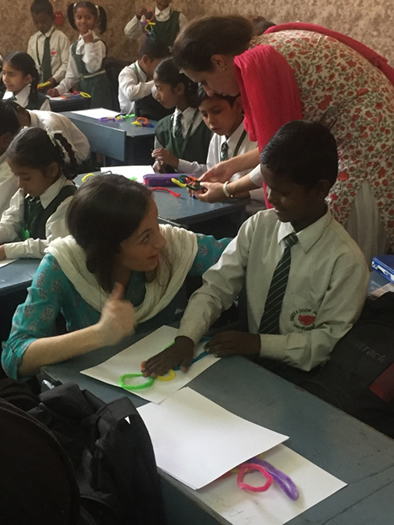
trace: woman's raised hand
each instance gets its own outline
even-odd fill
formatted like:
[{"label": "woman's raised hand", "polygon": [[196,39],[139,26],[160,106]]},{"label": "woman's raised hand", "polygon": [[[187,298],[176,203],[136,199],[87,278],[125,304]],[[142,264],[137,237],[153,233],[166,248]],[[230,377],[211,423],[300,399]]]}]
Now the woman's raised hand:
[{"label": "woman's raised hand", "polygon": [[101,313],[101,317],[98,323],[97,327],[99,331],[102,346],[107,346],[114,345],[125,337],[133,333],[135,325],[135,311],[133,305],[127,300],[123,299],[124,288],[121,284],[115,283],[113,290],[105,303]]}]

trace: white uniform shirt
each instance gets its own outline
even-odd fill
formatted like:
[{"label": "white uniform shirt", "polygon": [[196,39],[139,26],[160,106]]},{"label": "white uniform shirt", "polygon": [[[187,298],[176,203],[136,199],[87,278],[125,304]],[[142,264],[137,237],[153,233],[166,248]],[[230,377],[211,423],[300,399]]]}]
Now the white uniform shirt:
[{"label": "white uniform shirt", "polygon": [[73,148],[78,164],[89,158],[90,154],[90,146],[87,138],[67,117],[60,113],[56,113],[48,111],[42,111],[34,110],[29,112],[31,119],[31,127],[36,127],[54,132],[59,130]]},{"label": "white uniform shirt", "polygon": [[0,218],[2,213],[8,209],[12,197],[18,189],[18,181],[17,177],[13,174],[10,168],[6,159],[6,152],[0,156]]},{"label": "white uniform shirt", "polygon": [[69,58],[69,54],[70,42],[67,36],[61,31],[52,26],[48,32],[46,33],[37,32],[29,39],[27,51],[35,62],[37,70],[40,74],[40,81],[47,80],[42,78],[42,61],[44,50],[44,43],[46,38],[50,36],[50,45],[51,59],[52,77],[59,83],[65,76]]},{"label": "white uniform shirt", "polygon": [[[77,42],[76,51],[76,55],[83,55],[83,61],[89,74],[93,74],[96,73],[102,69],[102,62],[106,55],[106,45],[100,40],[85,44],[85,43],[81,35],[80,35]],[[74,58],[72,57],[71,47],[67,71],[65,77],[56,89],[57,89],[60,95],[62,95],[70,90],[74,85],[78,83],[81,77]],[[95,40],[99,37],[93,32],[93,39]]]},{"label": "white uniform shirt", "polygon": [[[261,334],[261,357],[276,359],[298,368],[308,371],[327,360],[337,341],[345,335],[359,316],[366,297],[369,275],[364,257],[356,244],[328,211],[323,217],[297,234],[299,242],[291,248],[291,265],[288,283],[284,297],[280,317],[280,335]],[[219,261],[203,275],[203,286],[191,296],[177,336],[186,336],[197,342],[224,309],[228,309],[239,294],[245,282],[246,290],[249,332],[257,335],[274,270],[284,251],[283,238],[294,231],[290,223],[280,223],[274,210],[266,210],[251,217],[241,226],[238,236],[228,245]]]},{"label": "white uniform shirt", "polygon": [[[195,108],[190,107],[181,112],[177,107],[174,111],[172,133],[175,134],[176,124],[178,115],[182,113],[183,117],[181,121],[182,127],[182,134],[184,138],[193,134],[202,121],[201,113]],[[206,164],[200,164],[196,161],[192,162],[179,158],[178,173],[185,173],[192,174],[197,177],[201,176],[207,169]],[[163,147],[155,136],[155,148],[159,148]],[[189,132],[190,125],[191,127]]]},{"label": "white uniform shirt", "polygon": [[[27,84],[18,94],[14,95],[11,91],[6,91],[3,98],[5,100],[15,97],[15,102],[17,102],[20,106],[25,107],[28,105],[28,101],[30,94],[30,84]],[[45,100],[41,106],[39,110],[46,111],[50,111],[50,105],[49,100],[46,96]]]},{"label": "white uniform shirt", "polygon": [[[145,23],[145,19],[144,15],[139,21],[136,15],[127,23],[124,29],[124,33],[126,37],[136,41],[139,38],[143,35],[144,31],[141,21]],[[170,6],[161,11],[156,7],[155,10],[155,15],[156,19],[160,22],[166,22],[170,17],[172,10]],[[187,25],[187,20],[184,14],[180,12],[179,19],[179,29],[180,31]]]},{"label": "white uniform shirt", "polygon": [[124,68],[119,75],[119,85],[118,96],[121,114],[130,114],[134,112],[135,105],[134,101],[141,99],[151,94],[154,86],[154,80],[147,81],[147,76],[136,60],[136,62]]},{"label": "white uniform shirt", "polygon": [[[34,239],[30,238],[24,241],[18,241],[24,220],[24,204],[25,194],[22,189],[18,189],[14,196],[12,197],[9,208],[4,212],[0,222],[0,245],[5,243],[5,253],[7,259],[18,258],[42,258],[49,243],[53,240],[59,237],[66,237],[69,233],[66,224],[66,213],[69,205],[73,197],[71,196],[64,200],[46,222],[46,239]],[[64,186],[74,184],[62,175],[59,179],[46,190],[40,197],[41,203],[44,209],[50,204]]]}]

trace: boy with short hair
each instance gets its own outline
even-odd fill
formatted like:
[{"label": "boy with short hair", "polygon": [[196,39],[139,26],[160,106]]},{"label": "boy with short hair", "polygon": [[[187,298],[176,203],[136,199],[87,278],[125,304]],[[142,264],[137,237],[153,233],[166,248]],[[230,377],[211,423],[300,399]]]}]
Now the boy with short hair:
[{"label": "boy with short hair", "polygon": [[40,75],[40,83],[50,82],[46,89],[52,89],[61,82],[65,76],[69,59],[70,42],[67,36],[61,31],[54,27],[54,14],[52,4],[47,0],[34,0],[31,6],[31,13],[34,24],[38,30],[29,40],[28,45],[27,52],[34,59],[38,71]]},{"label": "boy with short hair", "polygon": [[18,188],[18,184],[17,177],[14,176],[10,168],[6,159],[6,152],[13,138],[18,132],[20,129],[20,125],[15,110],[4,102],[0,100],[0,219],[3,212],[8,209],[11,197],[14,195]]},{"label": "boy with short hair", "polygon": [[228,246],[217,263],[204,274],[202,287],[193,294],[183,317],[174,345],[146,362],[144,375],[161,375],[179,363],[184,372],[192,363],[194,346],[223,311],[229,308],[244,286],[246,290],[248,332],[226,331],[215,335],[207,344],[207,352],[219,357],[244,355],[255,358],[264,358],[264,363],[282,364],[284,368],[307,372],[327,361],[337,341],[347,333],[359,316],[366,296],[369,275],[363,254],[345,230],[332,217],[327,207],[326,198],[337,177],[338,161],[335,139],[325,127],[318,123],[294,121],[283,126],[270,140],[261,154],[261,171],[267,187],[268,198],[274,208],[260,212],[248,219],[241,227],[238,235]]},{"label": "boy with short hair", "polygon": [[125,67],[119,74],[119,89],[118,96],[120,108],[122,114],[128,114],[135,113],[139,116],[145,116],[154,120],[158,120],[168,114],[161,104],[152,97],[152,90],[154,87],[153,74],[158,64],[170,54],[168,48],[152,38],[147,38],[141,47],[138,60],[130,65]]},{"label": "boy with short hair", "polygon": [[[243,110],[240,97],[225,96],[217,94],[209,97],[201,85],[198,92],[199,104],[199,110],[207,127],[213,132],[212,138],[209,147],[207,158],[207,169],[210,169],[218,163],[248,152],[255,149],[258,143],[250,141],[250,140],[243,123],[244,119]],[[249,192],[249,196],[253,200],[253,204],[248,204],[247,209],[248,213],[256,212],[260,209],[265,209],[264,200],[264,193],[263,189],[257,189]],[[250,170],[244,170],[233,175],[229,181],[236,180],[250,172]]]}]

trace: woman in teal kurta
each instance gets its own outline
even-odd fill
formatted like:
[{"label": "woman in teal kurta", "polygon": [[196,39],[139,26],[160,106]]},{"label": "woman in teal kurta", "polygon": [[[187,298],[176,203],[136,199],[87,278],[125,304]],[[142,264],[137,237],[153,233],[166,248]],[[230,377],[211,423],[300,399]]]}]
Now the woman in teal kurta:
[{"label": "woman in teal kurta", "polygon": [[[174,299],[187,275],[200,276],[218,259],[230,239],[218,241],[212,237],[199,235],[177,228],[157,225],[157,210],[148,189],[123,177],[110,175],[95,178],[83,185],[77,193],[69,213],[69,227],[75,238],[70,237],[52,243],[36,274],[25,303],[17,308],[10,336],[3,349],[2,362],[3,368],[10,377],[23,378],[36,372],[37,367],[84,353],[83,348],[72,355],[63,355],[61,347],[58,355],[57,350],[60,339],[101,324],[107,304],[112,300],[108,293],[116,282],[122,281],[124,289],[124,302],[133,305],[135,310],[128,311],[131,329],[124,330],[113,326],[113,334],[105,344],[114,344],[136,326],[135,330],[141,332],[171,321],[175,303]],[[145,254],[151,241],[138,238],[141,225],[147,231],[146,235],[157,236],[157,240],[151,242],[160,252],[160,256]],[[60,312],[64,316],[69,334],[65,336],[54,336],[56,318]],[[31,345],[35,357],[32,365],[20,371],[25,354]],[[107,254],[114,271],[108,272],[108,260],[97,261],[104,253],[104,260]],[[43,341],[47,345],[44,351],[35,345],[36,341]],[[127,232],[119,235],[125,224]],[[146,273],[140,266],[146,265]],[[94,345],[86,351],[99,347]],[[139,254],[144,249],[144,256]]]}]

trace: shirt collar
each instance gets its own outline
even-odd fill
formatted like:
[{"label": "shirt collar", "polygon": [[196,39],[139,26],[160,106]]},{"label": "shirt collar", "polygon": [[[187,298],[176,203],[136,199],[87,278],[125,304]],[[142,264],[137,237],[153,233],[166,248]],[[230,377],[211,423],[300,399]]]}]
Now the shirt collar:
[{"label": "shirt collar", "polygon": [[44,38],[50,37],[55,30],[55,26],[54,25],[48,30],[49,31],[45,33],[39,32],[39,37],[46,37]]},{"label": "shirt collar", "polygon": [[140,76],[141,81],[145,82],[147,79],[147,75],[141,68],[137,60],[134,64],[136,66],[138,73],[139,78]]},{"label": "shirt collar", "polygon": [[[308,252],[312,247],[319,239],[321,237],[325,230],[332,220],[332,216],[327,208],[327,212],[319,219],[312,224],[301,231],[297,232],[298,242],[303,247],[304,252]],[[278,244],[288,235],[295,232],[290,222],[286,223],[280,223],[278,234]]]},{"label": "shirt collar", "polygon": [[224,136],[222,141],[221,142],[221,143],[225,142],[226,139],[229,147],[230,152],[233,154],[240,138],[244,130],[244,125],[242,121],[241,123],[229,138],[227,140]]},{"label": "shirt collar", "polygon": [[68,181],[64,175],[61,175],[40,197],[41,204],[44,209],[46,209],[50,203],[55,198],[62,188],[66,185]]},{"label": "shirt collar", "polygon": [[16,95],[15,96],[16,102],[23,107],[25,107],[27,105],[29,96],[30,94],[30,84],[28,84]]},{"label": "shirt collar", "polygon": [[176,108],[174,114],[174,121],[176,122],[177,117],[181,112],[184,118],[184,122],[188,125],[190,124],[196,111],[196,108],[188,107],[188,108],[183,111],[183,112]]},{"label": "shirt collar", "polygon": [[162,17],[169,16],[171,12],[171,8],[169,5],[168,7],[161,11],[156,7],[155,10],[155,16],[161,15]]},{"label": "shirt collar", "polygon": [[30,116],[30,127],[39,127],[39,121],[38,117],[33,110],[27,110]]}]

